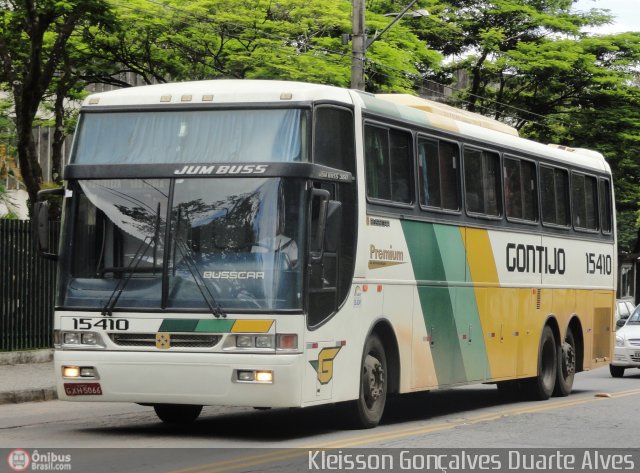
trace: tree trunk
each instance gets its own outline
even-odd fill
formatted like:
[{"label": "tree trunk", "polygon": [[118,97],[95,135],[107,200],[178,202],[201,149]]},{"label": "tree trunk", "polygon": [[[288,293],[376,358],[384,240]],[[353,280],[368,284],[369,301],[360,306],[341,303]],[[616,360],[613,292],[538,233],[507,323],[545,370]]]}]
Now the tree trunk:
[{"label": "tree trunk", "polygon": [[18,128],[18,143],[17,147],[19,162],[19,167],[29,195],[29,208],[31,209],[37,198],[37,194],[40,189],[42,181],[42,170],[38,162],[35,141],[33,137],[33,129],[31,122],[28,124],[21,124]]},{"label": "tree trunk", "polygon": [[66,137],[64,129],[64,100],[65,94],[59,89],[57,92],[54,109],[55,119],[55,128],[53,136],[51,162],[51,167],[52,179],[57,184],[62,184],[62,171],[63,149]]},{"label": "tree trunk", "polygon": [[476,103],[480,94],[481,83],[482,79],[482,66],[488,55],[490,51],[485,50],[480,57],[472,69],[472,83],[469,97],[467,98],[468,102],[468,106],[467,109],[472,112],[476,112]]}]

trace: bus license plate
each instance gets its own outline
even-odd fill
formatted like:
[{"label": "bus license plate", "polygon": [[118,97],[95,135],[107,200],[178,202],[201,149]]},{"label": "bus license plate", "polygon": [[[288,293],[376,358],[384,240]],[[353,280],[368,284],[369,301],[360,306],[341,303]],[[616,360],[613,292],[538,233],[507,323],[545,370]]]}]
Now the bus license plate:
[{"label": "bus license plate", "polygon": [[65,393],[67,396],[90,395],[102,395],[101,387],[99,383],[65,383],[64,386]]}]

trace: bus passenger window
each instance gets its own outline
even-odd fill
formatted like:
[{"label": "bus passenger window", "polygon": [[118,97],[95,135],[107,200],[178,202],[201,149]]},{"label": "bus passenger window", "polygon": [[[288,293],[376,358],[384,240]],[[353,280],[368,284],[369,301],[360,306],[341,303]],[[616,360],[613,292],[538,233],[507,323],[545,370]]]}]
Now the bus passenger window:
[{"label": "bus passenger window", "polygon": [[430,140],[419,139],[418,147],[418,151],[420,175],[420,186],[421,190],[420,197],[420,201],[421,205],[438,208],[441,208],[440,172],[439,167],[438,141]]},{"label": "bus passenger window", "polygon": [[465,194],[467,211],[471,213],[483,214],[489,216],[500,216],[502,212],[500,176],[500,162],[498,154],[480,150],[465,148],[464,153],[465,179]]},{"label": "bus passenger window", "polygon": [[394,130],[390,130],[390,142],[391,150],[390,154],[391,158],[390,162],[391,168],[391,200],[404,203],[411,203],[412,199],[411,192],[411,184],[412,148],[413,143],[411,134]]},{"label": "bus passenger window", "polygon": [[456,211],[460,209],[458,178],[459,161],[458,144],[438,140],[419,138],[418,147],[420,174],[420,184],[421,192],[420,201],[421,205],[443,210],[452,210]]},{"label": "bus passenger window", "polygon": [[542,209],[542,217],[543,223],[548,224],[562,226],[570,226],[569,211],[568,174],[566,170],[544,166],[540,166],[540,182]]},{"label": "bus passenger window", "polygon": [[365,150],[367,196],[385,200],[390,200],[390,184],[388,178],[389,174],[388,139],[387,130],[377,127],[367,126],[365,133]]},{"label": "bus passenger window", "polygon": [[600,204],[601,225],[603,233],[610,234],[612,230],[612,216],[611,193],[610,181],[604,179],[600,179],[600,184],[599,188],[600,196],[599,200]]},{"label": "bus passenger window", "polygon": [[460,179],[459,175],[460,171],[459,160],[460,153],[458,144],[449,142],[440,141],[439,147],[440,167],[442,198],[442,206],[444,209],[457,211],[460,210]]},{"label": "bus passenger window", "polygon": [[573,223],[576,228],[594,231],[598,229],[597,202],[597,180],[593,177],[573,172],[572,177],[573,218]]},{"label": "bus passenger window", "polygon": [[412,203],[411,173],[412,159],[412,137],[410,133],[378,126],[369,125],[365,126],[365,152],[367,195],[372,198],[402,203]]},{"label": "bus passenger window", "polygon": [[537,203],[536,175],[535,164],[529,161],[510,158],[504,158],[504,181],[505,203],[505,211],[508,218],[524,220],[535,222],[538,218]]}]

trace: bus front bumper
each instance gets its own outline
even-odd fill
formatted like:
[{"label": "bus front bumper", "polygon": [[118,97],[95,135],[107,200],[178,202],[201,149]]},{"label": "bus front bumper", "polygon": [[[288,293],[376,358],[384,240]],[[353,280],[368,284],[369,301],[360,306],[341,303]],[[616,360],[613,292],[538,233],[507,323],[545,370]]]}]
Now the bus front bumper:
[{"label": "bus front bumper", "polygon": [[[145,404],[184,404],[262,407],[300,407],[304,358],[302,354],[280,354],[276,355],[212,353],[160,353],[99,351],[66,351],[56,350],[54,357],[58,397],[62,400],[81,401],[131,402]],[[272,371],[273,382],[248,382],[238,381],[238,371]],[[63,367],[95,368],[97,377],[64,378]]]}]

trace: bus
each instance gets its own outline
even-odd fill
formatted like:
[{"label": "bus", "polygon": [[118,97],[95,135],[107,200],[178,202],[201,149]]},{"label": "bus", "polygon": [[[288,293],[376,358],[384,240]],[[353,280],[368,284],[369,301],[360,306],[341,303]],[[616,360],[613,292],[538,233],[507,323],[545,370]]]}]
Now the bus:
[{"label": "bus", "polygon": [[322,85],[282,81],[216,80],[135,87],[90,95],[83,104],[62,191],[43,191],[36,209],[40,237],[48,232],[46,218],[52,192],[62,194],[63,219],[59,249],[54,255],[41,237],[41,250],[60,261],[54,332],[57,389],[60,400],[129,402],[152,406],[162,422],[187,423],[197,419],[203,406],[224,405],[270,408],[338,404],[356,427],[369,428],[379,424],[388,396],[479,383],[496,384],[501,392],[543,400],[571,393],[575,373],[608,364],[612,355],[616,251],[611,169],[600,154],[592,151],[545,145],[520,138],[516,130],[495,120],[408,95],[377,95]]}]

